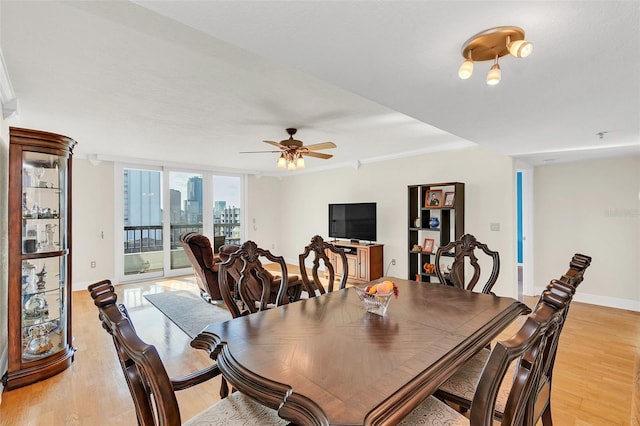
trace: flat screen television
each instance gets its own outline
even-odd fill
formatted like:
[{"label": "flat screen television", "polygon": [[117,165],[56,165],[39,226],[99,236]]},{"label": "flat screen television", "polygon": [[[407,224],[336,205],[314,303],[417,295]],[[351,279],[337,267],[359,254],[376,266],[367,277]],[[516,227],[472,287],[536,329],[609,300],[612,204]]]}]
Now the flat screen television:
[{"label": "flat screen television", "polygon": [[329,204],[329,237],[353,240],[363,240],[371,242],[375,242],[377,237],[376,206],[376,202],[369,202],[367,203],[353,203]]}]

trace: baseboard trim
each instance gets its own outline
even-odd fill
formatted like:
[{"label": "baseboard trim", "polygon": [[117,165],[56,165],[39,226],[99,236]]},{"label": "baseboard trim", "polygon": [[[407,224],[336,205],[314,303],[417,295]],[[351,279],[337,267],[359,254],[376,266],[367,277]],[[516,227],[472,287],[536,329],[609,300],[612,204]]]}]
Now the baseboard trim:
[{"label": "baseboard trim", "polygon": [[[640,301],[634,300],[610,297],[606,296],[582,293],[578,291],[573,298],[574,301],[584,303],[608,307],[633,311],[640,312]],[[534,290],[538,296],[546,288],[536,287],[535,286]]]},{"label": "baseboard trim", "polygon": [[[78,291],[86,291],[88,288],[88,286],[96,282],[101,281],[102,280],[95,280],[97,281],[92,281],[78,282],[74,281],[72,284],[72,290],[73,292]],[[114,279],[110,278],[112,279],[110,279],[112,283],[115,283]]]}]

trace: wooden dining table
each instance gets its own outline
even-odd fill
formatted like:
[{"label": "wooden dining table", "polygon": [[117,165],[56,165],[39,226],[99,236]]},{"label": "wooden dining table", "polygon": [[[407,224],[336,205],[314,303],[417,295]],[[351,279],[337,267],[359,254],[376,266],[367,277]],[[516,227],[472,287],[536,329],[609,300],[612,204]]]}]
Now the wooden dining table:
[{"label": "wooden dining table", "polygon": [[397,423],[432,393],[467,360],[496,337],[518,316],[529,311],[527,306],[511,298],[477,293],[438,284],[422,283],[391,277],[383,277],[372,284],[388,279],[396,283],[399,289],[398,297],[391,300],[385,316],[380,316],[366,311],[353,287],[223,322],[210,324],[193,340],[192,347],[209,350],[227,381],[236,389],[264,405],[278,410],[280,417],[301,425],[384,425]]}]

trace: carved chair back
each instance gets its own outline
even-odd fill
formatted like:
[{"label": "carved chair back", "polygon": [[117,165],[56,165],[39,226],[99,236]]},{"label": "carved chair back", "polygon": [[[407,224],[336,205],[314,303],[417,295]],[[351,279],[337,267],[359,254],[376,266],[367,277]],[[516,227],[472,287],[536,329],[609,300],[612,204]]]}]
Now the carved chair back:
[{"label": "carved chair back", "polygon": [[218,278],[218,271],[210,240],[205,235],[195,232],[188,232],[180,235],[179,239],[189,260],[193,268],[200,291],[201,296],[207,301],[214,300],[220,300],[222,299],[219,287]]},{"label": "carved chair back", "polygon": [[515,425],[534,426],[535,404],[544,374],[545,356],[548,352],[547,348],[554,340],[559,331],[564,320],[564,312],[571,299],[571,294],[565,293],[561,295],[545,290],[533,312],[528,316],[520,330],[512,338],[496,343],[483,370],[471,405],[470,424],[488,426],[493,425],[494,410],[501,383],[510,368],[516,368],[502,418],[501,425]]},{"label": "carved chair back", "polygon": [[[435,258],[435,271],[440,283],[449,283],[454,286],[472,291],[476,286],[480,278],[481,270],[475,252],[477,248],[487,255],[492,264],[492,268],[488,278],[482,288],[482,293],[490,294],[493,287],[497,280],[500,268],[500,261],[498,252],[490,250],[487,245],[480,242],[472,234],[465,234],[459,240],[453,241],[446,245],[438,248]],[[452,249],[455,249],[455,257],[451,267],[450,273],[447,277],[441,267],[441,257],[446,253],[450,253]],[[465,276],[466,263],[465,259],[473,269],[473,275],[466,283]]]},{"label": "carved chair back", "polygon": [[553,422],[551,416],[550,402],[553,372],[560,336],[570,308],[570,302],[575,294],[577,288],[584,279],[584,273],[591,262],[591,257],[580,254],[575,254],[570,263],[568,271],[558,280],[552,280],[548,286],[546,292],[553,294],[558,297],[569,297],[569,301],[563,312],[563,321],[545,349],[542,374],[543,374],[537,394],[537,399],[535,407],[534,420],[541,418],[544,426],[551,426]]},{"label": "carved chair back", "polygon": [[109,281],[102,281],[92,285],[88,288],[99,311],[99,317],[105,330],[112,336],[116,351],[135,406],[138,425],[181,425],[180,412],[171,381],[154,346],[146,344],[138,336],[129,318],[125,306],[117,304],[117,296],[114,291],[113,287]]},{"label": "carved chair back", "polygon": [[[327,250],[335,254],[336,262],[340,262],[341,272],[341,277],[337,288],[341,290],[345,288],[348,276],[348,265],[346,256],[344,250],[330,243],[324,241],[321,236],[316,235],[311,239],[311,243],[305,247],[304,252],[299,255],[299,265],[302,281],[310,297],[315,297],[317,291],[321,294],[333,291],[336,274],[336,269],[327,254]],[[323,286],[318,273],[321,261],[328,276],[328,287],[326,291]],[[306,260],[314,254],[311,279],[308,275],[306,267]]]},{"label": "carved chair back", "polygon": [[[270,251],[260,248],[252,241],[247,241],[237,250],[229,254],[227,259],[219,265],[219,276],[220,288],[223,300],[234,318],[287,303],[288,277],[286,264],[283,257],[273,255]],[[273,275],[262,266],[261,258],[278,265],[281,273],[279,279],[274,279]],[[275,303],[273,303],[272,290],[275,281],[279,284],[275,298]],[[240,307],[238,301],[242,302]]]},{"label": "carved chair back", "polygon": [[[534,310],[543,309],[545,305],[553,304],[560,305],[564,304],[561,314],[562,322],[558,324],[555,331],[547,340],[542,356],[539,385],[533,390],[532,399],[536,403],[532,405],[534,424],[541,418],[544,426],[552,426],[550,402],[552,374],[558,345],[562,329],[568,313],[569,308],[577,287],[582,281],[585,270],[590,265],[591,257],[576,253],[570,262],[570,269],[558,280],[552,280],[541,296]],[[437,396],[445,400],[450,401],[465,409],[470,409],[472,402],[468,393],[468,389],[477,389],[478,379],[481,373],[477,368],[480,364],[475,361],[465,365],[436,392]],[[501,419],[503,415],[504,400],[501,396],[499,407],[495,411],[495,417]]]}]

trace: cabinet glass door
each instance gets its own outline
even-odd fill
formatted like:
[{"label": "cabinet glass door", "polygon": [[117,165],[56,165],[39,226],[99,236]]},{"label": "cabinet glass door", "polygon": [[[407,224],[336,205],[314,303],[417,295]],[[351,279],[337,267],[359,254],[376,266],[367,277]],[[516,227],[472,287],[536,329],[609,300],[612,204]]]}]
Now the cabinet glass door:
[{"label": "cabinet glass door", "polygon": [[21,275],[22,293],[22,318],[21,329],[23,362],[37,360],[66,349],[68,343],[66,330],[67,318],[65,289],[67,281],[67,263],[68,249],[66,209],[67,197],[67,162],[65,158],[50,154],[24,151],[22,165],[22,271]]},{"label": "cabinet glass door", "polygon": [[22,265],[23,298],[22,335],[23,361],[36,360],[65,349],[67,344],[65,326],[67,322],[64,288],[66,265],[66,256],[56,256],[37,259],[23,260]]}]

